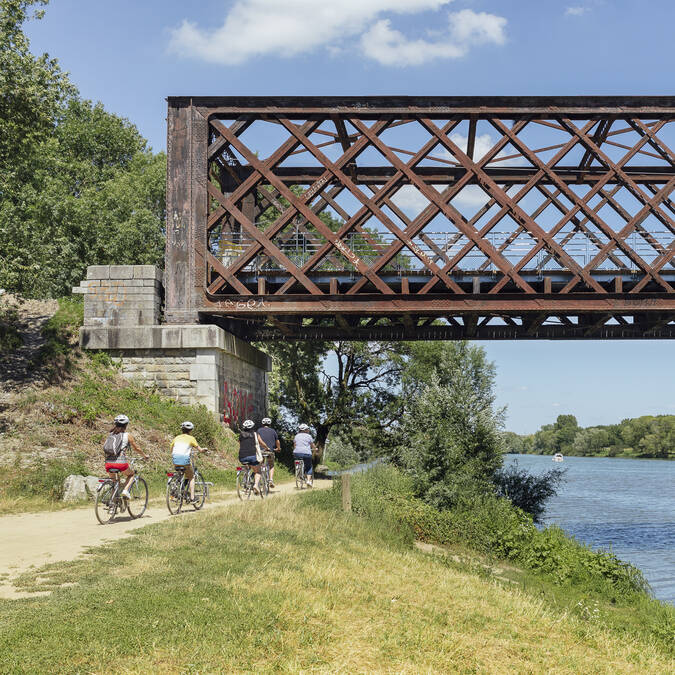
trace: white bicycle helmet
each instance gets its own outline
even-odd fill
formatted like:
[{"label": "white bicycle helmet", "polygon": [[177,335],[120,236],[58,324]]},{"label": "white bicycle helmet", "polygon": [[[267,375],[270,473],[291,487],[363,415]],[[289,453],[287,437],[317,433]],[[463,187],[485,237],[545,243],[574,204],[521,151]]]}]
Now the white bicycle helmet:
[{"label": "white bicycle helmet", "polygon": [[189,421],[184,421],[181,425],[181,429],[184,429],[189,431],[194,429],[194,424]]},{"label": "white bicycle helmet", "polygon": [[303,423],[298,426],[299,431],[308,431],[309,429],[308,425]]},{"label": "white bicycle helmet", "polygon": [[253,421],[253,420],[248,419],[250,420],[245,420],[242,425],[243,428],[247,430],[252,429],[253,429],[255,425]]},{"label": "white bicycle helmet", "polygon": [[126,425],[129,423],[129,419],[126,415],[122,414],[118,415],[114,419],[115,424],[120,425]]},{"label": "white bicycle helmet", "polygon": [[271,425],[272,420],[268,417],[264,417],[261,422],[262,424],[262,425],[266,426]]}]

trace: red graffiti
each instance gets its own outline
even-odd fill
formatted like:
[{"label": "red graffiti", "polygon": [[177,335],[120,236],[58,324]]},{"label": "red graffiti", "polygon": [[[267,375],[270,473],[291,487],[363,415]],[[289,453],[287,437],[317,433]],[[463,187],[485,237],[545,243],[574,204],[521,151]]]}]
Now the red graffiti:
[{"label": "red graffiti", "polygon": [[239,390],[235,387],[231,387],[231,393],[227,381],[224,384],[224,402],[223,421],[227,424],[234,426],[239,424],[249,417],[253,412],[253,394],[241,389]]}]

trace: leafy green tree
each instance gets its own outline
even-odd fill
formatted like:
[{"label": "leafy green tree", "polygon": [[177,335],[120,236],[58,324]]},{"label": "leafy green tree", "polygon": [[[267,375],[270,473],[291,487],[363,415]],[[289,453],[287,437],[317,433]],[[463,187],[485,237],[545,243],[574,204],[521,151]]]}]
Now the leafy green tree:
[{"label": "leafy green tree", "polygon": [[[65,295],[82,278],[88,264],[125,263],[158,263],[162,261],[165,212],[165,155],[153,155],[133,124],[104,110],[103,106],[82,100],[54,58],[33,56],[22,28],[34,5],[46,5],[46,0],[0,0],[0,239],[0,287],[29,296],[37,297]],[[32,15],[40,19],[41,11]]]},{"label": "leafy green tree", "polygon": [[409,345],[410,353],[403,375],[404,414],[397,432],[399,439],[397,459],[414,479],[418,494],[438,508],[449,508],[478,494],[494,492],[494,478],[502,462],[502,436],[503,411],[495,409],[494,378],[495,366],[487,360],[483,349],[465,342],[418,342]]},{"label": "leafy green tree", "polygon": [[272,356],[275,372],[270,395],[272,405],[285,418],[287,429],[295,428],[300,421],[308,424],[316,430],[317,460],[321,461],[326,440],[331,430],[348,432],[354,427],[377,431],[390,425],[400,411],[400,403],[396,390],[403,364],[402,356],[404,344],[392,342],[278,342],[261,345]]},{"label": "leafy green tree", "polygon": [[644,435],[639,442],[640,452],[646,456],[651,457],[665,459],[671,459],[675,458],[675,416],[658,416],[650,423],[648,431]]}]

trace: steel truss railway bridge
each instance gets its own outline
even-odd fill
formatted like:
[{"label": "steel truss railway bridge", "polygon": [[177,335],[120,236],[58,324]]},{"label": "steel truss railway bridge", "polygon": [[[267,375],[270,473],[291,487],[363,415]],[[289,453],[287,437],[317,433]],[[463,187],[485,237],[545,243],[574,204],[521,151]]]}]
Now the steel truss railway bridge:
[{"label": "steel truss railway bridge", "polygon": [[675,338],[675,203],[670,199],[675,183],[675,97],[169,97],[168,102],[168,175],[165,315],[169,323],[214,323],[245,339],[617,339]]}]

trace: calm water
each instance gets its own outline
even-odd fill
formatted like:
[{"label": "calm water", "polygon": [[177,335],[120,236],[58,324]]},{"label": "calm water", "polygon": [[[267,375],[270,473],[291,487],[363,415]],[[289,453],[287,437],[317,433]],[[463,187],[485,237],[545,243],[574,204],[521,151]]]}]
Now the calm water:
[{"label": "calm water", "polygon": [[567,469],[566,479],[557,496],[549,500],[544,523],[558,525],[571,535],[595,548],[611,548],[620,559],[633,563],[643,571],[657,598],[675,604],[675,462],[662,460],[650,460],[568,457],[560,464],[553,463],[551,456],[521,455],[507,455],[507,463],[517,461],[520,467],[536,474],[557,467]]}]

